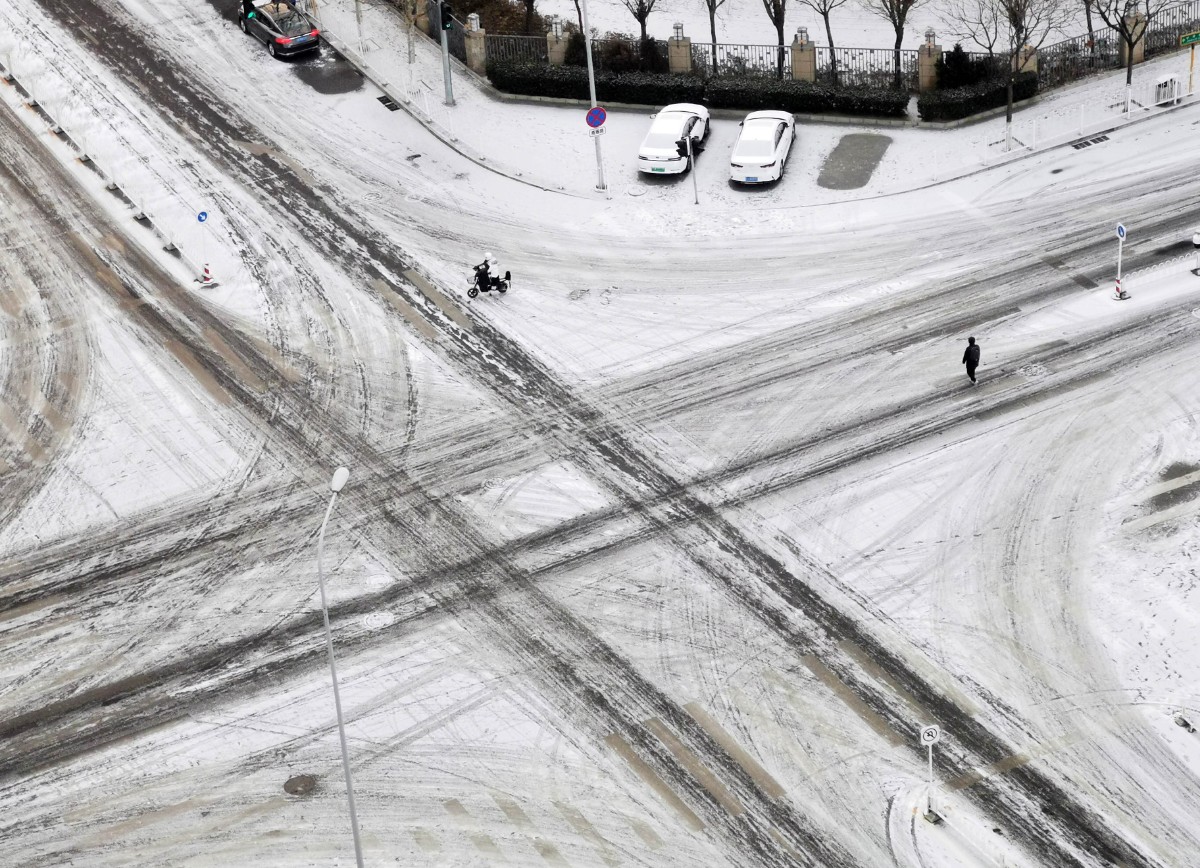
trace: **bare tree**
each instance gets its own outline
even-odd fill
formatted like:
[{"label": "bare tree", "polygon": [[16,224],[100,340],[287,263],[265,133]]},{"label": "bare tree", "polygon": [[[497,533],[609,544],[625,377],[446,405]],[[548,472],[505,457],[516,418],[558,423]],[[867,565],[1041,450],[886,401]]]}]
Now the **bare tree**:
[{"label": "bare tree", "polygon": [[984,49],[989,55],[993,55],[999,42],[1004,25],[1001,19],[1001,11],[996,0],[958,0],[949,7],[947,16],[952,24],[957,25],[953,33],[958,39],[972,42]]},{"label": "bare tree", "polygon": [[727,0],[703,0],[707,10],[710,23],[710,27],[712,54],[712,67],[714,76],[717,72],[718,67],[716,26],[715,22],[717,10],[727,2]]},{"label": "bare tree", "polygon": [[970,38],[994,55],[997,44],[1007,44],[1007,50],[1001,54],[1006,81],[1006,127],[1005,150],[1011,149],[1014,87],[1017,77],[1024,71],[1027,56],[1041,47],[1052,32],[1056,31],[1074,18],[1073,0],[962,0],[951,13],[951,18],[962,27]]},{"label": "bare tree", "polygon": [[640,27],[641,39],[643,45],[648,38],[647,29],[647,19],[652,12],[658,0],[621,0],[622,3],[638,22]]},{"label": "bare tree", "polygon": [[776,29],[777,37],[776,45],[778,46],[777,77],[783,79],[784,59],[786,49],[784,42],[784,34],[786,7],[786,0],[762,0],[766,12],[770,20]]},{"label": "bare tree", "polygon": [[830,50],[830,69],[833,86],[838,86],[838,76],[836,52],[830,24],[830,13],[835,9],[845,4],[848,0],[798,0],[801,4],[809,7],[818,13],[823,18]]},{"label": "bare tree", "polygon": [[1173,0],[1091,0],[1095,12],[1108,27],[1118,32],[1125,47],[1126,67],[1126,90],[1125,113],[1131,110],[1131,93],[1134,56],[1134,48],[1138,41],[1143,38],[1153,18],[1167,6],[1172,4]]},{"label": "bare tree", "polygon": [[892,26],[895,33],[894,56],[894,87],[898,89],[903,88],[903,75],[901,63],[901,49],[907,18],[910,10],[920,4],[921,0],[861,0],[865,9],[887,20]]}]

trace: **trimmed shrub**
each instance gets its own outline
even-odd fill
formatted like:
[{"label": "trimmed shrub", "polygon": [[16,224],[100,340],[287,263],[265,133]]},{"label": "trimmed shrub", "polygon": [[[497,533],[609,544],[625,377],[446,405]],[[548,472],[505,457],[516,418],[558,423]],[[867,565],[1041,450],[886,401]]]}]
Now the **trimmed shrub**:
[{"label": "trimmed shrub", "polygon": [[939,57],[936,64],[937,89],[950,89],[974,86],[995,77],[997,70],[997,59],[973,59],[960,45],[956,43],[953,49]]},{"label": "trimmed shrub", "polygon": [[734,78],[709,79],[706,91],[707,104],[713,107],[725,107],[751,110],[764,109],[777,109],[796,113],[864,115],[886,117],[904,117],[910,97],[906,92],[879,88],[836,88],[826,85],[801,81],[758,78],[732,79]]},{"label": "trimmed shrub", "polygon": [[[907,92],[878,88],[837,88],[815,83],[761,78],[743,79],[704,79],[698,76],[645,72],[612,73],[607,71],[596,71],[597,97],[605,101],[660,106],[678,102],[700,103],[715,108],[734,108],[746,110],[771,109],[810,114],[839,114],[882,117],[904,117],[909,99]],[[494,86],[508,93],[587,100],[589,95],[586,69],[568,65],[558,66],[525,62],[494,62],[488,64],[487,74]]]},{"label": "trimmed shrub", "polygon": [[[590,98],[587,69],[568,65],[557,66],[539,63],[523,62],[489,62],[486,70],[488,78],[497,89],[509,93],[585,100]],[[607,76],[603,73],[597,73],[597,87]]]},{"label": "trimmed shrub", "polygon": [[705,84],[703,79],[695,76],[645,72],[628,72],[607,77],[603,84],[597,79],[597,98],[613,102],[621,102],[652,106],[659,106],[677,102],[701,103],[705,97]]},{"label": "trimmed shrub", "polygon": [[[1007,101],[1007,79],[994,79],[975,86],[935,91],[920,95],[918,99],[918,112],[923,121],[947,121],[960,119],[1005,105]],[[1014,82],[1014,102],[1030,98],[1037,93],[1038,79],[1034,71],[1018,74]]]}]

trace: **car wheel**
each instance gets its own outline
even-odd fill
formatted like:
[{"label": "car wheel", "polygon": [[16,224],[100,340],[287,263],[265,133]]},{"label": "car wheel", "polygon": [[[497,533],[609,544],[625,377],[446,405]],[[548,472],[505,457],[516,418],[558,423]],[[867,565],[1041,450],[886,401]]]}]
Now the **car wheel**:
[{"label": "car wheel", "polygon": [[277,58],[277,52],[276,47],[273,41],[268,44],[268,52],[273,58]]},{"label": "car wheel", "polygon": [[249,35],[248,25],[244,17],[239,15],[239,26],[243,33]]}]

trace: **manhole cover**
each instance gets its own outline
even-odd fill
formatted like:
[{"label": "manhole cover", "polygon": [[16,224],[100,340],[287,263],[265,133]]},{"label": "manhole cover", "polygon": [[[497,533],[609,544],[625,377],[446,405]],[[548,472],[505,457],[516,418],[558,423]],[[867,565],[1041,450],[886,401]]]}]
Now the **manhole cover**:
[{"label": "manhole cover", "polygon": [[379,629],[387,627],[394,623],[395,619],[391,613],[385,612],[372,612],[363,616],[362,623],[367,629]]},{"label": "manhole cover", "polygon": [[1049,372],[1047,368],[1043,365],[1034,363],[1023,366],[1018,369],[1018,373],[1028,379],[1039,379],[1047,376]]},{"label": "manhole cover", "polygon": [[381,589],[389,585],[392,580],[390,576],[386,574],[379,573],[373,575],[368,578],[368,584],[375,589]]},{"label": "manhole cover", "polygon": [[384,197],[382,193],[377,191],[371,191],[362,196],[362,200],[369,202],[375,202],[383,200]]},{"label": "manhole cover", "polygon": [[305,774],[291,777],[284,784],[284,789],[286,793],[293,795],[304,796],[308,795],[315,789],[316,783],[316,776]]}]

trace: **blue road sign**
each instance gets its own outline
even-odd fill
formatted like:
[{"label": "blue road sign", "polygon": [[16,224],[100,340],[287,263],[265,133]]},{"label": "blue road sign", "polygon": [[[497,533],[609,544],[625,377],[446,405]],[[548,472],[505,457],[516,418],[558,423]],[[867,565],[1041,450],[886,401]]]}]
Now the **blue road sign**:
[{"label": "blue road sign", "polygon": [[1116,233],[1118,238],[1123,240],[1126,236],[1126,229],[1124,225],[1119,223],[1116,228]]},{"label": "blue road sign", "polygon": [[197,218],[198,222],[203,223],[208,219],[208,215],[206,211],[202,211],[197,214]]},{"label": "blue road sign", "polygon": [[588,126],[594,128],[599,128],[604,124],[607,116],[606,110],[603,107],[597,106],[589,110],[587,114],[586,119]]}]

